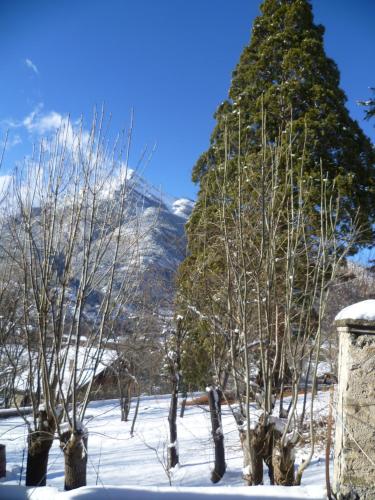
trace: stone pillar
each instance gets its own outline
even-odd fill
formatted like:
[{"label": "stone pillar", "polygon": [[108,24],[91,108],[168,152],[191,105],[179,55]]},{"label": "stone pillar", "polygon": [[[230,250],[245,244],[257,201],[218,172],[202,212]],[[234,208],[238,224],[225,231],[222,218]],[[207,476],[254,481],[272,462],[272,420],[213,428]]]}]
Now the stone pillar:
[{"label": "stone pillar", "polygon": [[[339,335],[339,354],[338,395],[336,421],[333,490],[338,500],[375,500],[375,301],[364,301],[371,304],[360,303],[345,309],[336,318],[336,324]],[[369,306],[373,314],[355,314],[361,309],[360,305]]]}]

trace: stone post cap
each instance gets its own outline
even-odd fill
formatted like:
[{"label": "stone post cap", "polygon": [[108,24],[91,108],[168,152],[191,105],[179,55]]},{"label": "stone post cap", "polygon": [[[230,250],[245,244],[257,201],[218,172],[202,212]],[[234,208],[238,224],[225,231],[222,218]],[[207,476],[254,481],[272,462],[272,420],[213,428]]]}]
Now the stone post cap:
[{"label": "stone post cap", "polygon": [[338,327],[351,326],[357,329],[365,329],[370,331],[374,330],[375,334],[375,299],[370,299],[353,304],[345,308],[338,313],[335,318],[335,325]]}]

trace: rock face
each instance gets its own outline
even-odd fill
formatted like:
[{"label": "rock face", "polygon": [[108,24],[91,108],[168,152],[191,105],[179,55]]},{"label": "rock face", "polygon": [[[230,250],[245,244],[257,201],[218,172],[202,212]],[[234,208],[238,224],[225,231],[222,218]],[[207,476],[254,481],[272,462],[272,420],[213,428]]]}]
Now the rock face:
[{"label": "rock face", "polygon": [[[349,316],[359,316],[352,313],[363,309],[367,304],[357,305],[353,309],[347,308],[347,313],[338,315],[336,325],[338,329],[340,346],[339,354],[338,395],[336,423],[334,471],[334,480],[333,489],[338,500],[375,500],[375,351],[375,321],[368,310],[366,316],[372,319],[353,319]],[[366,301],[369,307],[373,306],[372,301]]]}]

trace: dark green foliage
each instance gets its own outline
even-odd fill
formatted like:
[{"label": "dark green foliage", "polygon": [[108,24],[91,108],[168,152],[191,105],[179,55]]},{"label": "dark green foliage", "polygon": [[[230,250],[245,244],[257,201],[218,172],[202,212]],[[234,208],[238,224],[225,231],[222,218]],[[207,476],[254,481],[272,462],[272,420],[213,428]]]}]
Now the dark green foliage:
[{"label": "dark green foliage", "polygon": [[[209,341],[213,325],[201,320],[203,315],[221,317],[219,305],[212,296],[222,289],[223,305],[231,294],[226,275],[225,253],[223,247],[222,206],[225,198],[225,209],[231,217],[237,212],[239,172],[250,172],[248,183],[241,188],[249,207],[249,218],[261,217],[261,206],[254,202],[254,192],[261,175],[259,165],[266,146],[280,145],[293,151],[292,160],[296,172],[302,172],[311,185],[321,175],[321,164],[329,186],[340,191],[342,212],[339,222],[341,234],[350,233],[352,220],[357,217],[362,228],[356,247],[374,241],[371,226],[375,219],[375,152],[371,143],[345,107],[346,96],[339,86],[340,75],[335,62],[326,56],[323,44],[324,27],[314,24],[311,5],[308,0],[265,0],[261,7],[262,15],[255,20],[249,45],[245,48],[233,73],[228,99],[217,108],[215,115],[216,125],[211,137],[209,149],[200,156],[193,170],[193,181],[199,183],[200,189],[197,202],[187,227],[190,257],[182,264],[179,280],[180,294],[179,305],[182,310],[192,306],[202,315],[192,319],[192,336],[199,340],[199,368],[195,367],[198,380],[211,370],[208,366],[201,370],[201,363],[205,361],[209,364],[213,354]],[[315,193],[311,192],[309,220],[319,219],[319,187]],[[314,222],[306,230],[314,239]],[[224,333],[228,327],[221,325]],[[280,163],[281,180],[283,167]]]},{"label": "dark green foliage", "polygon": [[[371,98],[365,101],[360,101],[359,104],[367,108],[365,111],[365,118],[368,119],[373,118],[375,115],[375,97]],[[371,88],[373,94],[375,95],[375,88]]]},{"label": "dark green foliage", "polygon": [[215,114],[217,124],[211,138],[210,148],[199,159],[193,170],[193,181],[201,183],[206,174],[212,169],[216,169],[224,157],[224,131],[226,127],[229,132],[229,156],[235,159],[240,146],[242,157],[259,149],[262,118],[262,101],[266,120],[266,133],[268,138],[274,139],[293,121],[294,142],[305,142],[305,172],[313,174],[319,169],[320,160],[331,179],[336,178],[350,219],[359,210],[362,224],[367,227],[366,239],[370,242],[372,237],[368,223],[374,220],[375,213],[374,192],[374,150],[368,138],[364,135],[357,122],[351,119],[345,106],[346,96],[339,86],[339,72],[335,63],[325,55],[323,44],[324,27],[314,24],[311,6],[307,0],[267,0],[261,5],[262,15],[255,20],[250,44],[245,48],[234,72],[228,100],[221,104]]},{"label": "dark green foliage", "polygon": [[[184,314],[186,333],[182,347],[182,369],[185,383],[192,388],[201,389],[213,381],[217,380],[217,375],[223,375],[223,365],[227,352],[226,340],[224,336],[216,336],[214,344],[212,334],[215,333],[215,323],[211,320],[215,314],[219,315],[220,311],[215,301],[211,301],[212,290],[218,286],[215,281],[216,275],[222,283],[222,265],[215,263],[210,259],[207,265],[201,266],[199,262],[205,262],[205,258],[202,254],[195,257],[187,257],[180,267],[178,279],[180,287],[177,302],[178,307]],[[214,370],[211,363],[214,358],[216,362],[217,371]],[[207,310],[207,298],[210,303]],[[221,324],[216,324],[219,329]],[[209,271],[203,267],[209,267]]]}]

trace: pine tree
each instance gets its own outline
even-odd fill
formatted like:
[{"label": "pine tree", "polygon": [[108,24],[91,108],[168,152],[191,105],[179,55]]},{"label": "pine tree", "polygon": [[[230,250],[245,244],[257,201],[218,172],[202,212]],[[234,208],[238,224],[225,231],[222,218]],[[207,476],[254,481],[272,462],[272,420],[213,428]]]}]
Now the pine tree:
[{"label": "pine tree", "polygon": [[[370,226],[375,216],[374,149],[356,121],[351,118],[345,106],[346,96],[339,86],[339,72],[335,63],[325,55],[323,43],[324,27],[313,23],[312,9],[308,0],[266,0],[261,6],[262,15],[255,20],[250,43],[244,50],[234,71],[228,100],[221,104],[215,114],[217,123],[212,135],[210,147],[199,159],[193,170],[193,180],[200,183],[201,191],[195,211],[200,211],[201,199],[207,195],[206,190],[213,187],[204,177],[210,170],[217,169],[224,155],[224,129],[229,130],[229,157],[235,161],[240,146],[242,156],[259,150],[261,129],[262,111],[266,113],[266,135],[273,140],[293,120],[294,142],[304,143],[306,171],[312,175],[319,170],[321,161],[330,178],[336,180],[347,209],[348,221],[359,209],[361,223],[367,230],[364,240],[371,241],[372,237]],[[197,214],[193,214],[189,232],[194,233],[194,221]],[[242,123],[240,141],[238,135],[238,116]]]},{"label": "pine tree", "polygon": [[[189,255],[179,270],[179,305],[182,311],[190,311],[188,340],[198,347],[196,351],[189,346],[188,362],[200,376],[211,376],[222,385],[231,374],[242,417],[247,421],[250,397],[258,396],[265,415],[253,431],[247,423],[244,452],[248,484],[260,484],[263,476],[263,457],[276,484],[299,484],[307,462],[301,466],[294,480],[293,444],[287,445],[268,422],[268,416],[273,415],[272,397],[278,395],[282,401],[284,383],[291,383],[297,399],[302,364],[308,355],[318,359],[321,342],[321,321],[329,287],[340,255],[349,247],[344,240],[352,233],[352,219],[357,218],[362,230],[354,247],[373,240],[371,225],[375,218],[374,187],[375,154],[372,145],[345,107],[346,96],[339,86],[339,72],[334,62],[325,55],[323,44],[324,27],[313,24],[312,8],[308,0],[265,0],[261,7],[262,15],[255,20],[250,44],[245,48],[234,72],[228,98],[215,112],[216,123],[209,149],[201,155],[193,171],[193,179],[200,187],[197,203],[187,226]],[[206,358],[206,370],[201,364]]]},{"label": "pine tree", "polygon": [[[335,62],[326,56],[323,43],[324,27],[314,24],[311,6],[309,0],[265,0],[261,7],[261,16],[255,19],[249,45],[245,48],[233,73],[228,99],[219,106],[215,113],[216,125],[211,137],[210,146],[199,158],[193,170],[193,181],[199,184],[200,189],[195,207],[187,227],[189,255],[181,267],[179,278],[181,307],[192,306],[198,311],[192,328],[197,336],[201,333],[205,340],[200,343],[200,360],[202,356],[202,346],[209,343],[210,335],[206,317],[221,317],[221,302],[214,299],[227,286],[227,296],[230,292],[225,274],[225,257],[222,245],[222,198],[224,185],[227,211],[236,210],[239,167],[252,169],[251,178],[258,182],[260,173],[256,171],[265,136],[269,145],[293,143],[295,170],[300,171],[302,161],[307,181],[320,177],[322,167],[329,184],[340,191],[342,209],[339,224],[343,236],[350,231],[352,220],[357,217],[362,230],[354,248],[373,241],[372,223],[375,219],[375,154],[372,144],[345,107],[346,96],[339,86],[339,72]],[[259,212],[249,210],[253,218],[259,216]],[[211,349],[207,348],[207,362],[212,354]],[[231,327],[227,324],[220,326],[225,330]],[[317,210],[313,202],[310,210]]]}]

